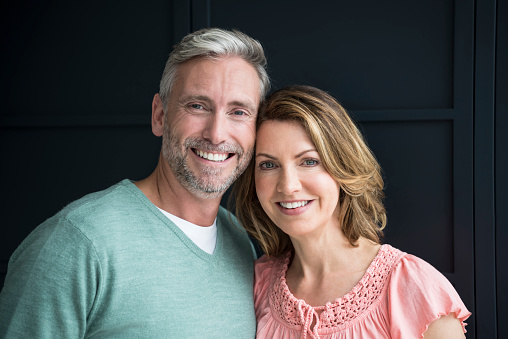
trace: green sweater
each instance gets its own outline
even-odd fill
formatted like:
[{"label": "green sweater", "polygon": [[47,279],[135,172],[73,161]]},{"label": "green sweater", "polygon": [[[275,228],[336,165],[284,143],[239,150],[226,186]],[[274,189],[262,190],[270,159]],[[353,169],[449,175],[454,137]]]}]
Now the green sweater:
[{"label": "green sweater", "polygon": [[253,338],[255,334],[255,319],[252,294],[254,252],[246,233],[237,226],[236,219],[221,207],[217,219],[217,244],[213,256],[201,250],[176,226],[155,207],[137,187],[127,179],[105,190],[88,195],[70,205],[35,229],[16,250],[10,260],[5,284],[0,294],[0,338],[246,338]]}]

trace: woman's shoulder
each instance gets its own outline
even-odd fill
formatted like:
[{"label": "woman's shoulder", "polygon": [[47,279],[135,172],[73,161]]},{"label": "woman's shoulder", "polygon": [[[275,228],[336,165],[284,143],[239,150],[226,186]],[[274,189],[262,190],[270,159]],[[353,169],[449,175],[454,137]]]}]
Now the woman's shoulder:
[{"label": "woman's shoulder", "polygon": [[254,293],[254,302],[257,320],[258,319],[269,312],[269,297],[270,293],[273,289],[275,278],[285,274],[284,270],[289,256],[287,255],[280,257],[276,257],[264,255],[255,261],[255,270]]},{"label": "woman's shoulder", "polygon": [[255,275],[256,283],[265,281],[270,280],[270,277],[277,271],[281,270],[285,261],[287,256],[276,257],[272,256],[268,256],[265,254],[255,261]]},{"label": "woman's shoulder", "polygon": [[416,287],[424,288],[436,285],[440,285],[445,288],[453,287],[445,276],[433,266],[423,259],[417,256],[403,252],[400,255],[394,264],[390,274],[391,284],[396,282],[400,284],[407,285],[411,288]]},{"label": "woman's shoulder", "polygon": [[390,273],[386,294],[389,311],[391,315],[392,329],[407,336],[413,335],[420,336],[424,333],[431,322],[444,315],[454,314],[460,321],[465,331],[465,321],[471,313],[466,308],[454,287],[443,274],[430,264],[417,256],[402,252],[400,256],[394,264]]},{"label": "woman's shoulder", "polygon": [[413,302],[423,302],[439,304],[438,300],[453,298],[460,300],[456,291],[453,286],[445,276],[433,266],[423,259],[411,254],[400,252],[401,253],[394,263],[389,275],[389,288],[393,296],[394,293],[401,295],[405,295],[406,300],[410,295]]}]

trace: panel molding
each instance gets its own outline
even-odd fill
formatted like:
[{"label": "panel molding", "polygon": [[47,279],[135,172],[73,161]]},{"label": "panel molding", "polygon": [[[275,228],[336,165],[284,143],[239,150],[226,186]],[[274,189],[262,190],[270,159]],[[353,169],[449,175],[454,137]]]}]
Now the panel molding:
[{"label": "panel molding", "polygon": [[508,142],[508,135],[505,130],[508,130],[508,99],[507,95],[508,91],[508,57],[508,1],[497,1],[496,64],[496,80],[495,89],[496,93],[495,120],[495,135],[496,139],[495,150],[495,198],[496,228],[495,232],[496,240],[496,265],[497,291],[496,295],[497,299],[497,313],[498,338],[508,338],[508,328],[503,324],[508,314],[508,248],[506,245],[508,242],[508,211],[506,207],[508,206],[508,198],[506,194],[508,190],[508,181],[506,174],[508,171],[508,154],[507,150]]},{"label": "panel molding", "polygon": [[410,109],[408,110],[354,110],[348,111],[356,121],[363,122],[390,121],[438,121],[442,120],[444,121],[453,120],[456,115],[456,111],[453,109]]},{"label": "panel molding", "polygon": [[477,325],[476,338],[497,338],[496,273],[496,253],[494,168],[495,164],[494,154],[495,146],[495,101],[496,29],[496,0],[476,1],[475,53],[474,128],[474,202],[475,242],[475,281],[476,285],[475,294],[475,309]]},{"label": "panel molding", "polygon": [[211,23],[211,0],[191,0],[191,31],[195,31],[202,28],[210,27]]},{"label": "panel molding", "polygon": [[103,116],[94,115],[68,116],[8,116],[0,117],[0,128],[34,128],[69,127],[130,127],[135,126],[143,127],[151,125],[151,115],[147,113],[146,115],[125,115]]},{"label": "panel molding", "polygon": [[[475,0],[455,1],[454,32],[454,64],[453,105],[454,109],[453,120],[453,190],[454,240],[455,270],[456,276],[455,285],[468,309],[473,312],[475,308],[474,233],[473,196],[474,187],[473,182],[473,106],[474,84],[474,58]],[[467,322],[467,338],[475,338],[476,332],[476,324],[475,313]]]},{"label": "panel molding", "polygon": [[[113,127],[151,126],[151,116],[147,113],[142,115],[119,115],[107,116],[91,115],[69,116],[60,116],[56,115],[50,116],[6,116],[0,117],[0,128],[11,128],[34,127],[39,128],[62,127]],[[455,119],[456,113],[454,109],[431,109],[425,110],[372,110],[348,111],[357,122],[396,121],[437,121],[441,120],[446,121]]]},{"label": "panel molding", "polygon": [[192,20],[191,19],[191,0],[174,0],[173,3],[173,41],[175,45],[178,42],[186,35],[190,33]]}]

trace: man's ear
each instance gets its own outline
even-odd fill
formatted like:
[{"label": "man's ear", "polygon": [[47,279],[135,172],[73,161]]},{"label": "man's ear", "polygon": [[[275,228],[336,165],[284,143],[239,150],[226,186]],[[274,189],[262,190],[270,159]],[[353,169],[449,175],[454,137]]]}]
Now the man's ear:
[{"label": "man's ear", "polygon": [[151,121],[152,125],[152,131],[154,135],[159,136],[159,137],[163,135],[164,127],[165,113],[164,115],[163,105],[160,97],[158,93],[155,95],[153,99],[152,106],[152,117]]}]

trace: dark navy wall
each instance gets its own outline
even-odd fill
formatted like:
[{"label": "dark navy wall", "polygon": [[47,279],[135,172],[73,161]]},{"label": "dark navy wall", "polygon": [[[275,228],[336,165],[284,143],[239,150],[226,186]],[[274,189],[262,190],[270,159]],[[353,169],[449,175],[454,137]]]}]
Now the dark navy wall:
[{"label": "dark navy wall", "polygon": [[508,5],[506,0],[331,1],[247,1],[217,0],[91,1],[74,3],[61,0],[22,1],[0,3],[0,142],[2,190],[0,233],[0,282],[4,278],[9,256],[34,227],[71,201],[87,193],[104,188],[124,178],[140,179],[148,175],[156,165],[161,140],[152,135],[150,127],[151,101],[172,45],[190,31],[209,26],[239,29],[260,40],[265,47],[274,88],[296,83],[312,85],[326,90],[339,99],[355,118],[384,169],[389,220],[385,241],[427,260],[450,279],[473,314],[469,321],[467,338],[502,338],[508,335],[498,320],[508,317],[508,245],[507,182],[508,76]]},{"label": "dark navy wall", "polygon": [[494,62],[495,66],[494,93],[494,137],[494,193],[494,213],[495,227],[494,234],[495,244],[489,243],[486,247],[495,247],[495,252],[496,300],[498,338],[508,338],[508,329],[504,324],[504,320],[508,318],[508,193],[508,110],[508,0],[498,0],[496,4],[495,29],[496,36]]}]

